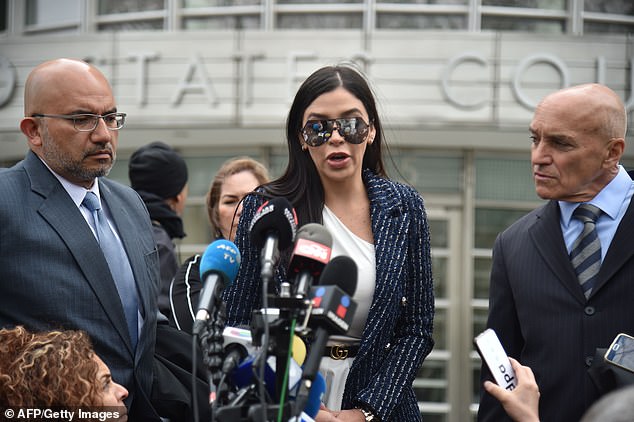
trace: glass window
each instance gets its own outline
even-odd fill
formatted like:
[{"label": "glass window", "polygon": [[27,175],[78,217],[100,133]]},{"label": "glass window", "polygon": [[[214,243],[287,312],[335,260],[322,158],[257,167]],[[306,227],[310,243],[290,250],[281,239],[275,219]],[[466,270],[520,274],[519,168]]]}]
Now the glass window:
[{"label": "glass window", "polygon": [[473,390],[472,403],[479,403],[480,397],[480,393],[482,386],[480,381],[481,371],[481,361],[479,357],[472,360],[472,370],[473,376],[472,380],[473,384]]},{"label": "glass window", "polygon": [[123,13],[153,11],[165,9],[165,0],[119,0],[115,1],[105,0],[100,0],[98,6],[98,14],[102,15]]},{"label": "glass window", "polygon": [[286,148],[276,148],[272,150],[270,158],[270,162],[268,167],[271,178],[274,179],[282,175],[288,164],[288,154]]},{"label": "glass window", "polygon": [[336,4],[357,3],[363,3],[363,0],[279,0],[275,3],[282,4]]},{"label": "glass window", "polygon": [[535,201],[540,200],[535,191],[530,161],[530,157],[525,157],[517,158],[481,157],[476,159],[476,198],[481,199],[498,200]]},{"label": "glass window", "polygon": [[559,34],[564,33],[566,29],[564,20],[557,20],[535,19],[524,17],[515,17],[491,16],[483,15],[481,25],[482,30],[511,31],[520,31]]},{"label": "glass window", "polygon": [[447,339],[448,333],[448,314],[447,309],[436,308],[434,317],[433,326],[433,338],[435,343],[433,348],[436,350],[446,350],[448,347]]},{"label": "glass window", "polygon": [[422,4],[443,5],[467,5],[469,0],[381,0],[376,3],[385,3],[408,4]]},{"label": "glass window", "polygon": [[629,34],[634,33],[634,24],[609,23],[607,22],[594,22],[584,21],[584,33],[589,34],[597,33],[598,34]]},{"label": "glass window", "polygon": [[444,156],[436,154],[432,154],[427,151],[402,149],[391,149],[392,158],[387,155],[384,159],[388,174],[391,178],[402,181],[415,187],[419,192],[430,193],[460,193],[462,189],[462,179],[463,161],[461,156]]},{"label": "glass window", "polygon": [[[427,358],[419,370],[413,385],[418,401],[440,403],[446,402],[447,398],[446,389],[447,391],[447,361],[435,360]],[[424,421],[427,421],[427,417],[425,417]]]},{"label": "glass window", "polygon": [[489,296],[489,285],[491,265],[491,258],[474,258],[474,276],[473,299],[483,299],[488,300]]},{"label": "glass window", "polygon": [[377,29],[402,29],[406,30],[415,29],[435,29],[458,30],[463,30],[467,29],[467,15],[429,15],[417,14],[409,12],[403,13],[391,13],[381,12],[377,14]]},{"label": "glass window", "polygon": [[631,0],[585,0],[584,5],[584,12],[593,12],[634,16],[634,2]]},{"label": "glass window", "polygon": [[204,200],[196,201],[196,204],[189,204],[192,202],[188,197],[188,204],[185,209],[183,214],[184,230],[187,235],[183,242],[192,245],[203,245],[211,243],[214,240],[212,235],[206,206]]},{"label": "glass window", "polygon": [[260,29],[261,24],[259,15],[254,16],[244,15],[234,15],[230,16],[215,16],[196,18],[187,18],[184,22],[184,29],[189,30],[200,30],[245,29]]},{"label": "glass window", "polygon": [[346,12],[338,13],[303,13],[283,14],[278,14],[277,19],[277,27],[281,29],[361,29],[363,24],[363,18],[361,13],[344,13]]},{"label": "glass window", "polygon": [[[79,24],[80,20],[80,0],[59,0],[55,1],[41,0],[27,0],[26,7],[26,13],[25,17],[27,25],[38,25],[53,26],[62,24],[75,23]],[[6,12],[6,2],[4,8]]]},{"label": "glass window", "polygon": [[259,154],[249,151],[236,153],[214,154],[213,156],[195,157],[185,157],[188,169],[189,197],[205,197],[210,186],[211,181],[217,171],[226,160],[239,155],[246,155],[252,157],[257,160],[260,160]]},{"label": "glass window", "polygon": [[129,186],[130,184],[128,172],[129,159],[125,159],[117,158],[113,167],[108,175],[108,178]]},{"label": "glass window", "polygon": [[475,215],[475,233],[474,246],[477,248],[491,249],[498,234],[502,232],[518,219],[529,211],[528,210],[508,209],[493,209],[477,208]]},{"label": "glass window", "polygon": [[474,337],[486,329],[486,324],[488,317],[488,309],[474,309],[473,314],[473,335]]},{"label": "glass window", "polygon": [[432,248],[448,248],[448,222],[445,220],[439,220],[429,219],[428,223],[430,228],[431,238],[431,244]]},{"label": "glass window", "polygon": [[482,0],[482,6],[497,6],[510,7],[533,8],[557,10],[566,10],[566,0]]},{"label": "glass window", "polygon": [[151,30],[156,31],[164,29],[164,23],[163,19],[155,19],[153,20],[137,20],[113,23],[101,24],[98,25],[98,31],[134,31]]},{"label": "glass window", "polygon": [[448,267],[447,269],[448,262],[447,258],[439,257],[432,255],[432,269],[434,289],[434,295],[436,299],[447,298],[447,279]]},{"label": "glass window", "polygon": [[187,8],[213,7],[224,6],[229,6],[252,5],[258,5],[262,3],[261,0],[184,0],[184,7]]}]

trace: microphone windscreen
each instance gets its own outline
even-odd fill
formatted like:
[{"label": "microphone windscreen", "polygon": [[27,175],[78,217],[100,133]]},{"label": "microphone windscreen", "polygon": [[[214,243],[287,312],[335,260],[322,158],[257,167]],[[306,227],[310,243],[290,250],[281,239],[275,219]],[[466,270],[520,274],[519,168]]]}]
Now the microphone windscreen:
[{"label": "microphone windscreen", "polygon": [[341,255],[331,259],[329,263],[325,266],[318,283],[320,286],[335,285],[342,289],[347,295],[353,296],[356,290],[357,282],[357,265],[349,256]]},{"label": "microphone windscreen", "polygon": [[210,273],[217,273],[222,277],[225,285],[231,284],[235,279],[239,269],[241,258],[239,250],[235,244],[227,240],[220,239],[213,242],[207,247],[202,256],[199,269],[201,280],[205,280]]},{"label": "microphone windscreen", "polygon": [[292,353],[292,357],[299,365],[303,365],[306,355],[306,345],[301,338],[297,336],[293,336]]},{"label": "microphone windscreen", "polygon": [[297,232],[296,239],[307,239],[319,243],[328,247],[332,247],[332,236],[326,227],[320,224],[316,223],[307,223],[300,228]]},{"label": "microphone windscreen", "polygon": [[297,217],[294,209],[288,200],[282,197],[276,197],[264,203],[257,211],[250,225],[250,234],[252,242],[259,248],[263,247],[268,235],[273,233],[277,236],[278,248],[281,250],[288,248],[293,243],[297,229]]},{"label": "microphone windscreen", "polygon": [[332,249],[332,236],[328,230],[323,225],[315,223],[308,223],[301,227],[298,231],[296,236],[295,243],[289,264],[289,274],[296,274],[302,271],[309,271],[313,276],[318,277],[326,264],[329,262]]}]

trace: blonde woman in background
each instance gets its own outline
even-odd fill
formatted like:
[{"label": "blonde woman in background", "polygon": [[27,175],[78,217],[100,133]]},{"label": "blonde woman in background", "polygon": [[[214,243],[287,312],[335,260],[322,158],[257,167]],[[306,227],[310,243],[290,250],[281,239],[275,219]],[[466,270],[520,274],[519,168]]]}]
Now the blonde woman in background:
[{"label": "blonde woman in background", "polygon": [[[213,179],[206,197],[207,211],[214,239],[225,239],[233,241],[242,210],[241,201],[247,193],[251,192],[260,185],[269,181],[269,176],[266,167],[254,159],[247,157],[238,157],[227,160],[220,168]],[[161,293],[167,296],[170,309],[162,310],[169,318],[170,324],[181,330],[191,333],[198,305],[198,300],[202,284],[199,269],[201,254],[196,254],[186,260],[177,272],[169,287],[169,291]]]}]

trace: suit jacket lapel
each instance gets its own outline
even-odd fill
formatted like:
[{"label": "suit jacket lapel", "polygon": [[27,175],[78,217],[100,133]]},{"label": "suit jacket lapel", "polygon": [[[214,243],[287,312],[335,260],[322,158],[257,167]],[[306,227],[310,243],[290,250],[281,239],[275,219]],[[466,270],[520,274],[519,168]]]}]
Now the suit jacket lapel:
[{"label": "suit jacket lapel", "polygon": [[603,262],[598,276],[598,280],[597,284],[593,290],[591,296],[595,294],[601,287],[605,285],[608,281],[634,254],[634,248],[632,248],[632,240],[634,237],[634,201],[631,201],[626,212],[621,221],[615,233]]},{"label": "suit jacket lapel", "polygon": [[[84,274],[86,280],[93,290],[108,317],[119,334],[125,342],[130,352],[132,351],[123,308],[116,292],[116,287],[110,273],[109,267],[93,234],[88,224],[77,224],[84,220],[83,216],[59,182],[32,152],[25,158],[25,168],[31,181],[32,191],[44,197],[38,212],[56,231],[62,239],[77,262],[80,269]],[[87,243],[86,238],[92,239]]]},{"label": "suit jacket lapel", "polygon": [[581,303],[585,303],[586,300],[571,263],[564,243],[560,223],[559,207],[556,201],[550,201],[536,213],[536,219],[529,229],[529,233],[535,247],[547,265],[557,278],[571,294]]},{"label": "suit jacket lapel", "polygon": [[[131,264],[136,284],[139,297],[139,304],[142,317],[145,318],[145,311],[147,307],[146,299],[152,293],[148,290],[150,283],[139,283],[139,280],[146,278],[147,270],[144,265],[139,265],[139,263],[145,263],[145,258],[143,254],[144,248],[139,243],[139,238],[135,235],[139,228],[133,224],[133,220],[127,209],[128,205],[117,196],[114,196],[109,186],[101,179],[100,188],[100,193],[107,204],[114,222]],[[141,289],[145,286],[146,290]]]}]

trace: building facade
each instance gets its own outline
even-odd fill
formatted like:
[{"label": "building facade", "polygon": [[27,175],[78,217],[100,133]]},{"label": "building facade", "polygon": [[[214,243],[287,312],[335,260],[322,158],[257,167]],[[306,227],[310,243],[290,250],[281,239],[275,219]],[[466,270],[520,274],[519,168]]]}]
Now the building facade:
[{"label": "building facade", "polygon": [[[630,35],[634,30],[634,3],[627,0],[424,0],[413,1],[337,0],[120,0],[0,0],[0,147],[0,165],[8,166],[23,158],[28,146],[17,125],[23,114],[23,87],[27,75],[39,62],[58,57],[82,58],[96,64],[111,80],[119,110],[129,114],[120,136],[118,162],[110,176],[127,184],[127,159],[136,148],[153,140],[167,141],[185,156],[190,170],[190,193],[185,218],[187,236],[179,246],[182,258],[203,250],[211,239],[203,199],[213,175],[225,158],[247,154],[267,164],[273,175],[279,175],[285,166],[284,122],[295,90],[308,74],[325,64],[353,62],[366,73],[376,93],[391,155],[390,176],[414,185],[424,197],[431,225],[436,299],[435,348],[422,366],[415,384],[424,421],[464,421],[472,419],[478,405],[480,363],[471,341],[482,330],[486,319],[491,248],[496,235],[523,214],[541,203],[534,193],[529,159],[530,145],[528,127],[535,105],[545,94],[565,86],[589,82],[604,82],[622,96],[630,117],[634,104],[634,44]],[[625,165],[634,164],[631,132],[627,132]]]}]

